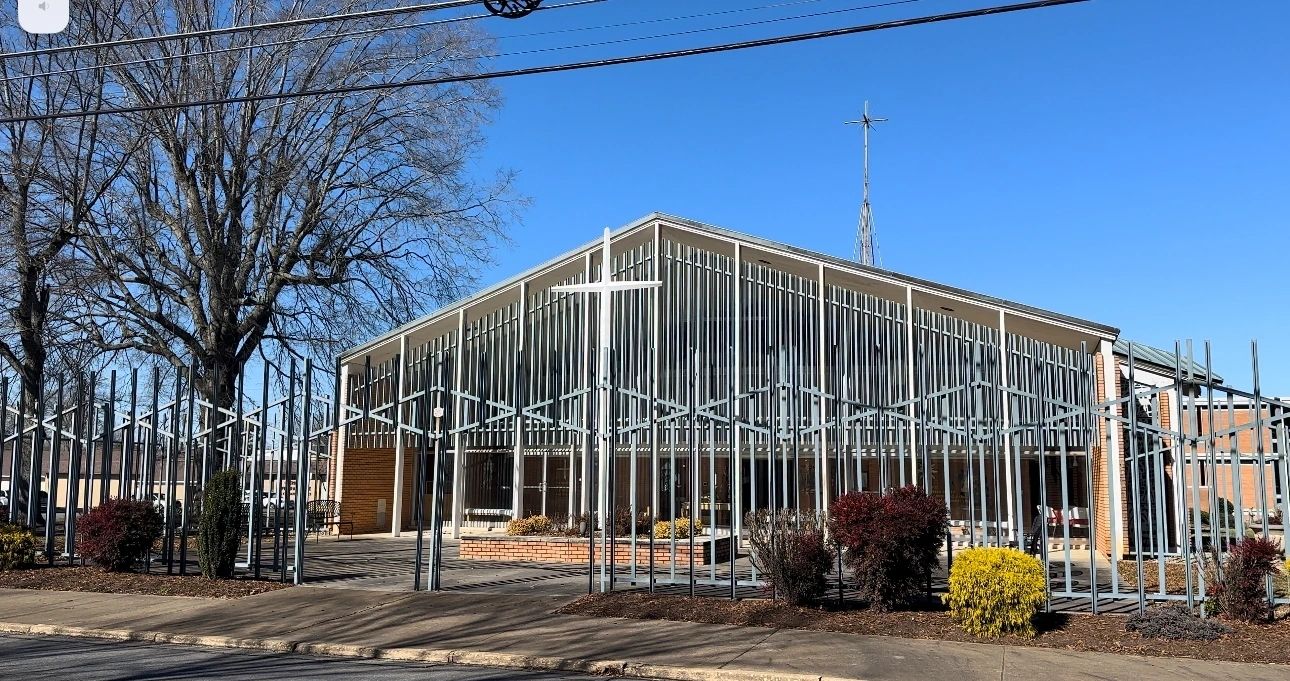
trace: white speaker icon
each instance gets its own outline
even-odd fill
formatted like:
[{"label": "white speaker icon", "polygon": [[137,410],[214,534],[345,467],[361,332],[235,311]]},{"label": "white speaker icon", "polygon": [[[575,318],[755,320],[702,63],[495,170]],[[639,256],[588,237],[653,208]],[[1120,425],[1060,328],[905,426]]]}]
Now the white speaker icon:
[{"label": "white speaker icon", "polygon": [[70,0],[18,0],[18,16],[20,27],[26,32],[36,34],[50,34],[62,32],[69,24],[69,10]]}]

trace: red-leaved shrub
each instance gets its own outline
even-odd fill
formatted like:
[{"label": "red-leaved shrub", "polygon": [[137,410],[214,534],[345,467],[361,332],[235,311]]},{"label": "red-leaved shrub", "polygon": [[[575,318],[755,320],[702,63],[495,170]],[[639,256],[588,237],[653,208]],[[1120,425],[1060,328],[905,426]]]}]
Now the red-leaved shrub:
[{"label": "red-leaved shrub", "polygon": [[830,507],[829,533],[844,549],[844,560],[854,573],[857,588],[862,598],[879,610],[897,609],[916,603],[921,597],[928,577],[938,564],[940,551],[948,525],[948,510],[941,500],[930,497],[920,488],[911,484],[882,495],[871,493],[850,493],[836,499]]},{"label": "red-leaved shrub", "polygon": [[162,533],[164,520],[161,514],[150,502],[124,499],[109,499],[87,512],[78,522],[78,548],[80,553],[108,571],[117,572],[129,570],[136,562],[144,558],[149,550]]},{"label": "red-leaved shrub", "polygon": [[1275,542],[1260,536],[1244,538],[1233,543],[1222,566],[1221,575],[1212,592],[1218,611],[1228,618],[1251,622],[1267,618],[1271,613],[1267,590],[1267,579],[1277,574],[1282,552]]}]

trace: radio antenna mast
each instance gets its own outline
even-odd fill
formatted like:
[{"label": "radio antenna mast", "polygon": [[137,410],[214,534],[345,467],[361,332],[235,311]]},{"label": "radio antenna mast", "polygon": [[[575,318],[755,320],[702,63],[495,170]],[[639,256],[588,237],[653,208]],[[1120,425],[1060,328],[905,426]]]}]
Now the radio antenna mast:
[{"label": "radio antenna mast", "polygon": [[863,196],[859,223],[855,245],[854,256],[861,264],[871,266],[875,265],[877,250],[869,194],[870,182],[869,159],[869,133],[875,124],[887,121],[887,119],[872,117],[869,112],[869,103],[866,99],[862,118],[858,120],[846,121],[846,125],[861,125],[863,135]]}]

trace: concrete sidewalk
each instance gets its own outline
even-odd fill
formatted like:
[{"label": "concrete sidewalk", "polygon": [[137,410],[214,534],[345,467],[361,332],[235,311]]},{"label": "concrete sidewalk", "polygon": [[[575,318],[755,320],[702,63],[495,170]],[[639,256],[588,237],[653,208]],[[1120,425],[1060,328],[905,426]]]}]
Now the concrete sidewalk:
[{"label": "concrete sidewalk", "polygon": [[1154,658],[775,629],[581,617],[549,614],[568,598],[475,594],[390,593],[332,588],[298,587],[237,600],[221,601],[173,597],[13,590],[0,590],[0,632],[60,634],[365,657],[586,672],[654,678],[721,680],[750,679],[953,679],[957,681],[1012,679],[1205,679],[1240,678],[1245,681],[1290,679],[1290,667]]}]

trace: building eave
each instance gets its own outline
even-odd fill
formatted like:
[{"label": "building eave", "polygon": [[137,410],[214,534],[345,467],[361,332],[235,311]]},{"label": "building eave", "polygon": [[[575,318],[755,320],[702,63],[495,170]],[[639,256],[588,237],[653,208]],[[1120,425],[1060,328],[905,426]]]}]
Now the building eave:
[{"label": "building eave", "polygon": [[[617,242],[635,233],[657,225],[673,230],[680,230],[766,252],[818,267],[835,275],[855,277],[892,287],[899,287],[949,301],[961,301],[969,305],[996,310],[1024,321],[1065,329],[1093,340],[1114,340],[1120,332],[1115,327],[875,267],[867,266],[837,257],[682,217],[654,212],[611,231],[611,241]],[[429,314],[394,329],[376,338],[348,349],[340,355],[342,364],[353,364],[368,355],[391,355],[396,352],[400,338],[446,321],[461,310],[484,304],[490,299],[516,291],[523,283],[556,269],[568,266],[600,247],[600,239],[595,239],[475,293],[446,305]]]}]

